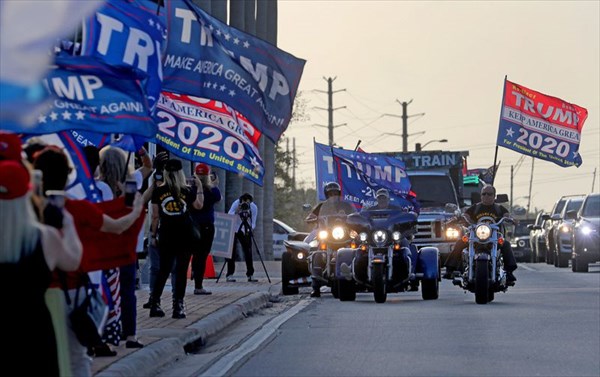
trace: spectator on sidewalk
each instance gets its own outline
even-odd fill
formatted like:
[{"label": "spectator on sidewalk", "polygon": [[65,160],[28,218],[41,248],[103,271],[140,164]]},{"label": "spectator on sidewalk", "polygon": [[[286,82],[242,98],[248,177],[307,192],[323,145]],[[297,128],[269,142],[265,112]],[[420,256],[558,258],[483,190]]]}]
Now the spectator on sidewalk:
[{"label": "spectator on sidewalk", "polygon": [[[120,234],[132,226],[140,216],[142,209],[142,198],[137,194],[132,210],[126,215],[115,219],[103,213],[97,206],[86,200],[74,200],[66,198],[65,209],[73,216],[78,235],[90,230],[109,233]],[[68,176],[71,170],[67,157],[61,149],[55,146],[48,146],[36,154],[34,161],[34,167],[42,171],[43,175],[43,192],[50,190],[63,190],[67,183]],[[71,366],[70,374],[77,376],[91,376],[91,365],[92,359],[88,356],[86,347],[82,346],[69,325],[67,329],[68,341],[68,350],[59,350],[59,352],[68,352]],[[78,290],[81,299],[86,296],[83,290],[81,275],[86,273],[80,270],[74,272],[68,272],[66,278],[66,284],[70,298],[74,300]],[[62,290],[61,279],[55,274],[50,287],[58,290],[58,297],[62,297],[65,310],[61,320],[68,321],[68,315],[72,308],[66,304]],[[83,244],[83,258],[87,258],[85,254],[97,252],[94,245],[87,244],[85,238],[80,237]]]},{"label": "spectator on sidewalk", "polygon": [[[61,210],[62,218],[62,229],[60,230],[39,223],[33,209],[31,198],[30,173],[20,161],[4,160],[0,162],[0,242],[0,290],[3,298],[10,305],[0,311],[0,330],[7,342],[2,352],[4,370],[18,371],[21,375],[50,376],[60,376],[56,337],[49,309],[45,301],[45,293],[52,279],[52,271],[56,268],[66,271],[75,271],[79,266],[82,253],[82,246],[76,233],[72,216],[67,212]],[[32,351],[35,351],[35,360],[31,359]],[[35,316],[35,320],[31,320],[31,315]]]},{"label": "spectator on sidewalk", "polygon": [[198,210],[192,207],[190,211],[194,224],[200,230],[200,240],[193,246],[192,255],[192,272],[194,283],[194,294],[199,295],[208,295],[213,293],[203,288],[203,282],[206,266],[207,258],[211,250],[215,232],[214,222],[215,220],[214,209],[214,205],[222,199],[221,193],[218,187],[218,177],[210,168],[207,164],[199,163],[195,169],[195,174],[202,184],[204,201],[202,209]]},{"label": "spectator on sidewalk", "polygon": [[158,245],[160,258],[158,278],[150,295],[151,304],[150,317],[163,317],[165,313],[160,306],[161,297],[167,280],[175,264],[176,275],[173,296],[173,310],[172,317],[176,319],[185,318],[184,299],[187,280],[187,271],[189,266],[194,235],[194,225],[188,210],[192,206],[198,210],[203,208],[203,190],[201,182],[196,178],[195,185],[187,186],[182,169],[181,160],[171,159],[165,163],[164,172],[164,178],[165,184],[159,187],[155,187],[152,196],[152,212],[151,241],[153,246]]},{"label": "spectator on sidewalk", "polygon": [[237,229],[235,237],[231,259],[226,259],[227,265],[226,282],[236,282],[233,276],[235,272],[236,247],[236,243],[239,242],[243,253],[246,265],[246,275],[249,282],[255,282],[259,281],[253,277],[254,273],[252,249],[252,243],[253,231],[255,228],[258,215],[258,209],[253,200],[252,194],[245,193],[234,201],[228,213],[236,216],[236,222],[233,229]]}]

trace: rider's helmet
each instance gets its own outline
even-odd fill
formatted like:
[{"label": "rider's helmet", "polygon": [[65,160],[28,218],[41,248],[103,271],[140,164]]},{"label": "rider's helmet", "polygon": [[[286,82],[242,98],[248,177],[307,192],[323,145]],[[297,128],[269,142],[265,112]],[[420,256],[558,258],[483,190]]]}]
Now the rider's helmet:
[{"label": "rider's helmet", "polygon": [[324,190],[324,194],[326,198],[336,195],[336,196],[340,196],[341,194],[341,189],[340,185],[336,182],[330,182],[325,185]]}]

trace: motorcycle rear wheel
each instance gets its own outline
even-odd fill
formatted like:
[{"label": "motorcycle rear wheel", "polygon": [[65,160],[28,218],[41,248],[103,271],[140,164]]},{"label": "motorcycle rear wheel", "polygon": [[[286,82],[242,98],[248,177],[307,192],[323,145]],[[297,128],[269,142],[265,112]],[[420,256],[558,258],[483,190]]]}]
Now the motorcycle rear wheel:
[{"label": "motorcycle rear wheel", "polygon": [[489,284],[489,275],[488,260],[477,260],[476,264],[475,291],[475,299],[477,304],[487,304],[489,301],[489,293],[490,289]]},{"label": "motorcycle rear wheel", "polygon": [[380,263],[381,264],[374,264],[372,268],[372,274],[373,288],[374,298],[376,303],[385,303],[387,298],[385,268],[384,264]]},{"label": "motorcycle rear wheel", "polygon": [[439,295],[439,283],[438,279],[425,279],[423,280],[422,281],[422,299],[425,300],[433,300],[438,299]]}]

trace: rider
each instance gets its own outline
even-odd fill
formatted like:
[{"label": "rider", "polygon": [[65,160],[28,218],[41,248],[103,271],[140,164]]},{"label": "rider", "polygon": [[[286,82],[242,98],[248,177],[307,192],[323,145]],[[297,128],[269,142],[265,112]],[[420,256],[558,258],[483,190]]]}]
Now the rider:
[{"label": "rider", "polygon": [[[481,202],[471,206],[465,211],[464,216],[470,223],[476,223],[482,220],[490,220],[497,223],[503,217],[510,218],[508,210],[504,207],[495,203],[496,190],[494,186],[487,184],[481,190]],[[468,246],[468,244],[459,239],[455,244],[451,253],[448,257],[445,263],[446,271],[444,278],[451,279],[454,271],[461,268],[461,256],[462,250]],[[513,273],[517,266],[516,260],[509,242],[504,242],[501,248],[501,252],[503,259],[508,283],[514,284],[516,278]]]},{"label": "rider", "polygon": [[[317,221],[320,216],[325,216],[339,214],[345,214],[347,215],[356,212],[355,208],[349,203],[341,200],[341,186],[336,182],[329,182],[324,187],[324,193],[326,200],[316,205],[309,215],[304,219],[308,223],[312,223]],[[316,279],[312,279],[312,288],[311,297],[320,297],[320,286]],[[317,232],[316,228],[313,232]]]}]

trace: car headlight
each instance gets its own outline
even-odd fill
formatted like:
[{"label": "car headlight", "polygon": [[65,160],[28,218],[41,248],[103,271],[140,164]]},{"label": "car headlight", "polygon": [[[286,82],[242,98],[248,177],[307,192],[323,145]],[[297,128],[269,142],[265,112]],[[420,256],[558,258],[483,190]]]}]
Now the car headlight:
[{"label": "car headlight", "polygon": [[392,234],[392,239],[395,241],[399,241],[401,237],[401,233],[398,231],[394,231]]},{"label": "car headlight", "polygon": [[454,240],[459,238],[458,237],[460,236],[460,231],[457,229],[450,227],[446,229],[446,238],[450,240]]},{"label": "car headlight", "polygon": [[487,224],[484,224],[477,226],[476,231],[475,230],[476,235],[479,240],[484,241],[490,238],[492,231],[491,233],[491,229]]},{"label": "car headlight", "polygon": [[359,234],[359,238],[361,242],[366,242],[368,237],[367,233],[366,232],[362,232]]},{"label": "car headlight", "polygon": [[385,242],[387,238],[387,234],[385,231],[381,230],[378,230],[373,233],[373,240],[377,243],[383,243]]},{"label": "car headlight", "polygon": [[592,228],[588,226],[583,226],[581,229],[581,233],[585,235],[588,235],[592,233]]},{"label": "car headlight", "polygon": [[326,240],[328,236],[328,231],[326,230],[322,230],[318,232],[318,239],[321,240]]},{"label": "car headlight", "polygon": [[319,243],[320,242],[316,239],[312,239],[314,240],[310,241],[309,245],[311,248],[315,248],[318,247]]},{"label": "car headlight", "polygon": [[345,235],[345,231],[343,227],[341,227],[337,226],[339,227],[334,227],[332,230],[332,235],[333,239],[337,240],[341,240],[343,239]]},{"label": "car headlight", "polygon": [[570,228],[568,225],[562,225],[560,229],[561,231],[561,232],[565,233],[569,232]]}]

